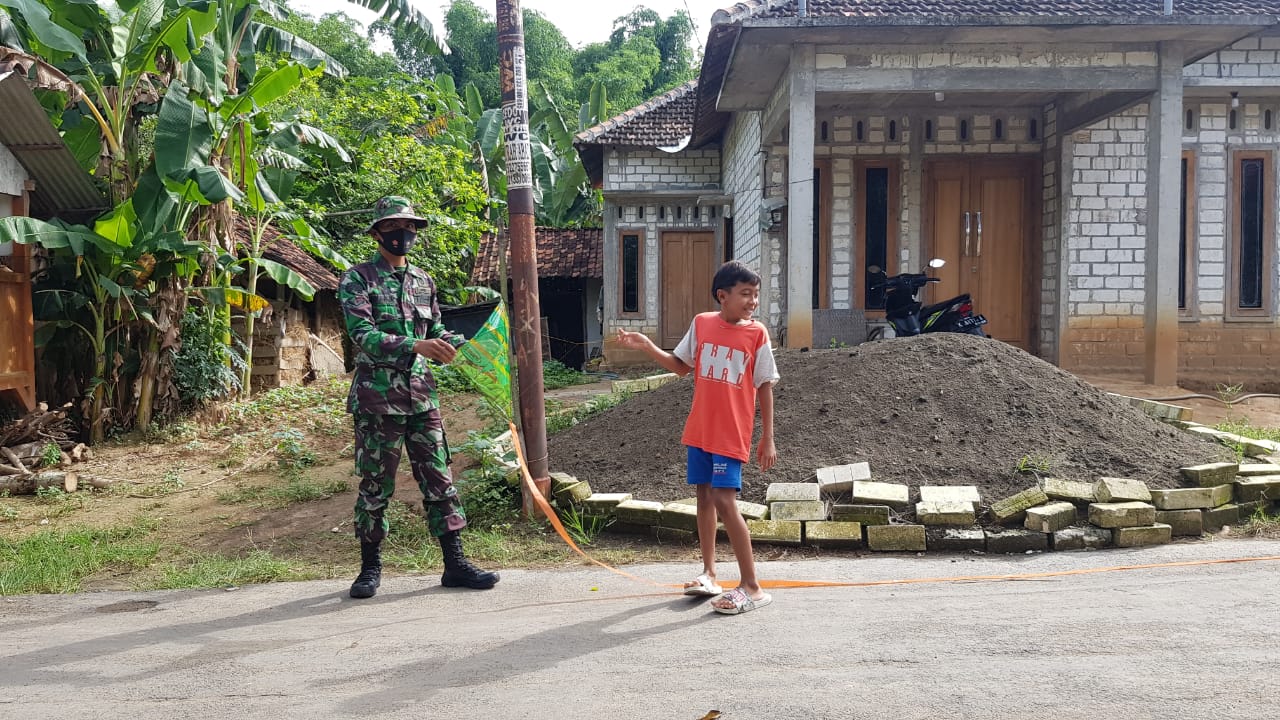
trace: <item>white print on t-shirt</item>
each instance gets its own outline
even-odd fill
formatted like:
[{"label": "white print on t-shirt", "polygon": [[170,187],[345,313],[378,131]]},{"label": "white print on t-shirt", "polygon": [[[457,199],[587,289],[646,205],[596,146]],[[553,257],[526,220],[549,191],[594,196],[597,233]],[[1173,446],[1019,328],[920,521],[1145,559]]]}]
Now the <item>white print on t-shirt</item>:
[{"label": "white print on t-shirt", "polygon": [[703,369],[702,374],[705,378],[738,386],[748,366],[748,357],[745,352],[722,346],[715,345],[711,343],[703,343],[700,350],[700,364]]}]

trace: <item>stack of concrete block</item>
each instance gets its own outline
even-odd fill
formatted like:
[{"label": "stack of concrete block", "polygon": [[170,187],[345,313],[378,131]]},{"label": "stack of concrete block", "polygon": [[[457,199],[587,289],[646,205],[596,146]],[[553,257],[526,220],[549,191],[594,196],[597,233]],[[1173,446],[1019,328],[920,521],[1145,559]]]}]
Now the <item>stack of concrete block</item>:
[{"label": "stack of concrete block", "polygon": [[916,505],[916,518],[920,524],[931,527],[940,526],[952,526],[967,527],[976,524],[976,515],[980,502],[979,490],[974,486],[920,486],[920,501]]},{"label": "stack of concrete block", "polygon": [[816,472],[818,487],[823,495],[831,496],[852,492],[854,482],[870,481],[871,477],[870,465],[866,462],[857,463],[819,468]]},{"label": "stack of concrete block", "polygon": [[833,510],[833,517],[850,522],[860,522],[868,549],[880,551],[922,551],[926,549],[925,529],[923,525],[907,524],[891,524],[891,515],[909,508],[910,488],[904,484],[877,482],[869,480],[854,480],[850,493],[852,504],[837,506],[839,510]]}]

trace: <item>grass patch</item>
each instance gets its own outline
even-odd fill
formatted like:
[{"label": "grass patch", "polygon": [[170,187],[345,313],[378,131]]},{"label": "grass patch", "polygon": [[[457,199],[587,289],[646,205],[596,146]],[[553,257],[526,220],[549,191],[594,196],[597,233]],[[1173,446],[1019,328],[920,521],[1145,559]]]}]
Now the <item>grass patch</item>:
[{"label": "grass patch", "polygon": [[252,504],[274,509],[285,507],[289,505],[324,499],[350,491],[350,485],[346,479],[335,479],[319,481],[299,475],[293,475],[285,480],[283,485],[262,486],[252,485],[241,485],[232,490],[217,494],[217,499],[224,504]]},{"label": "grass patch", "polygon": [[620,404],[631,398],[631,393],[622,392],[605,394],[594,397],[579,405],[569,410],[562,410],[558,401],[548,400],[546,418],[548,436],[569,428],[595,415],[599,414]]},{"label": "grass patch", "polygon": [[1273,538],[1280,538],[1280,515],[1270,514],[1259,508],[1255,513],[1241,524],[1240,529],[1243,534],[1254,537]]},{"label": "grass patch", "polygon": [[[1230,419],[1213,426],[1218,430],[1256,440],[1267,440],[1280,443],[1280,428],[1256,426],[1244,419]],[[1237,459],[1244,459],[1244,447],[1238,443],[1228,442],[1222,443],[1229,448],[1236,454]]]},{"label": "grass patch", "polygon": [[160,578],[153,586],[157,589],[188,589],[215,588],[274,582],[308,580],[324,576],[319,571],[297,567],[262,550],[258,550],[238,559],[214,554],[199,554],[161,569]]},{"label": "grass patch", "polygon": [[82,580],[98,572],[110,568],[133,569],[144,568],[154,559],[160,544],[147,538],[154,527],[145,521],[127,527],[104,529],[73,528],[64,530],[45,530],[16,541],[0,539],[0,595],[36,593],[67,593],[80,591]]},{"label": "grass patch", "polygon": [[549,390],[558,389],[575,385],[594,382],[594,378],[578,371],[572,369],[557,360],[546,360],[543,364],[543,377],[544,389]]}]

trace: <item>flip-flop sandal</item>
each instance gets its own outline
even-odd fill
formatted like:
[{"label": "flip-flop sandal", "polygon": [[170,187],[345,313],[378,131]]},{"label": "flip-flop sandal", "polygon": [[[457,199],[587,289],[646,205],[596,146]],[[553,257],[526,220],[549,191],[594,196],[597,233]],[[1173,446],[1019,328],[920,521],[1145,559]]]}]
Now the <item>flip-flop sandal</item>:
[{"label": "flip-flop sandal", "polygon": [[720,596],[729,600],[733,603],[733,607],[725,608],[715,605],[713,600],[710,604],[715,611],[722,614],[733,615],[741,614],[771,604],[772,598],[767,592],[761,599],[753,599],[738,587]]},{"label": "flip-flop sandal", "polygon": [[696,585],[689,586],[684,588],[684,595],[689,596],[716,596],[721,595],[724,591],[722,587],[713,581],[705,573],[698,576],[694,581]]}]

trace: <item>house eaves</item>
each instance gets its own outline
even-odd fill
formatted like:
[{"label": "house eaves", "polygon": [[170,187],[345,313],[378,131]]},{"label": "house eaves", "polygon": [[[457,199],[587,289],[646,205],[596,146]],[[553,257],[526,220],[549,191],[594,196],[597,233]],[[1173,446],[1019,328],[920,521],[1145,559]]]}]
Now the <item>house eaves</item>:
[{"label": "house eaves", "polygon": [[0,121],[0,139],[32,178],[36,187],[31,194],[31,215],[40,218],[60,217],[78,221],[85,220],[107,208],[106,199],[89,174],[82,169],[19,73],[10,71],[0,73],[0,108],[4,108]]},{"label": "house eaves", "polygon": [[[801,18],[796,0],[745,0],[715,13],[704,54],[693,143],[705,142],[722,130],[731,111],[762,108],[788,64],[790,46],[797,43],[840,45],[872,44],[938,46],[956,43],[1054,43],[1066,45],[1103,42],[1150,43],[1172,40],[1183,43],[1188,62],[1280,22],[1280,0],[1175,0],[1173,15],[1165,15],[1162,0],[883,0],[806,0],[806,14]],[[753,92],[743,93],[743,85],[752,86]]]}]

